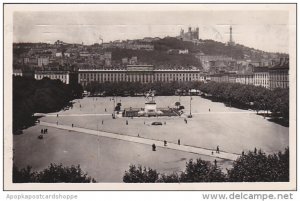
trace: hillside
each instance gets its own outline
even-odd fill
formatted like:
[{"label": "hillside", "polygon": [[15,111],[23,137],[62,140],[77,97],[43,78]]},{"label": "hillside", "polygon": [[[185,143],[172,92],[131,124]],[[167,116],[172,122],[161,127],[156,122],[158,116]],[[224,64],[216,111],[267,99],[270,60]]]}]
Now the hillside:
[{"label": "hillside", "polygon": [[[213,55],[221,55],[231,57],[238,60],[252,60],[257,61],[263,59],[271,59],[275,57],[280,57],[287,56],[286,54],[274,53],[269,53],[251,48],[238,44],[232,46],[228,46],[227,44],[211,40],[201,40],[196,44],[192,42],[182,41],[176,38],[171,37],[167,37],[150,43],[154,45],[154,51],[134,50],[114,48],[109,50],[112,51],[112,59],[116,62],[120,62],[122,58],[127,57],[137,56],[139,61],[139,62],[161,66],[161,65],[184,66],[196,66],[201,68],[200,60],[196,58],[196,54]],[[189,54],[185,55],[173,54],[168,53],[169,50],[178,50],[181,49],[189,49]]]},{"label": "hillside", "polygon": [[122,58],[126,57],[129,58],[136,56],[138,57],[138,61],[139,63],[152,64],[162,68],[164,67],[171,66],[174,68],[182,66],[187,67],[191,66],[195,66],[199,67],[200,66],[200,62],[199,61],[195,56],[191,54],[185,55],[180,55],[176,54],[176,55],[169,54],[165,51],[160,51],[156,50],[152,51],[139,50],[121,49],[117,48],[113,48],[108,50],[112,52],[112,60],[116,62],[120,62]]}]

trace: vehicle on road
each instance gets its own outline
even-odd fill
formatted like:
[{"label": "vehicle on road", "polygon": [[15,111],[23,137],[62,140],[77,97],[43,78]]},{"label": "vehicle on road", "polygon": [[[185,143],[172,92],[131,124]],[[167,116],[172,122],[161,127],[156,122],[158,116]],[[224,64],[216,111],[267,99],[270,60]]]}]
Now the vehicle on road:
[{"label": "vehicle on road", "polygon": [[151,126],[152,125],[163,125],[162,122],[152,122]]}]

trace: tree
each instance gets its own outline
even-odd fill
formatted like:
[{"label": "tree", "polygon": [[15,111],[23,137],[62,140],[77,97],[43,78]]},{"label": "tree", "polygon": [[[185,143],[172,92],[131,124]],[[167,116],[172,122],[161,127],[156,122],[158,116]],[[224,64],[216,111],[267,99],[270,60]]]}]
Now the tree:
[{"label": "tree", "polygon": [[199,182],[289,182],[289,148],[286,148],[284,152],[279,152],[276,154],[267,155],[260,150],[255,149],[255,151],[244,154],[234,161],[231,169],[227,170],[227,174],[222,172],[220,168],[216,164],[212,165],[210,162],[202,160],[200,158],[194,161],[192,159],[187,162],[185,171],[180,173],[164,174],[160,174],[149,168],[148,169],[131,165],[128,171],[126,171],[122,181],[129,183],[151,183],[158,182],[162,183]]},{"label": "tree", "polygon": [[224,173],[220,170],[220,168],[215,165],[212,165],[210,162],[199,159],[195,160],[197,161],[190,160],[187,162],[185,171],[184,172],[181,176],[180,181],[183,182],[222,182],[226,181],[226,177]]},{"label": "tree", "polygon": [[239,157],[234,163],[232,169],[228,170],[228,175],[229,181],[234,182],[285,182],[289,181],[289,149],[287,148],[283,155],[280,151],[278,154],[268,155],[268,156],[260,150],[257,152],[250,152]]},{"label": "tree", "polygon": [[159,175],[156,170],[154,170],[150,168],[143,168],[140,166],[136,167],[135,165],[131,165],[128,171],[125,171],[125,175],[123,177],[123,181],[126,183],[155,183],[157,180]]},{"label": "tree", "polygon": [[158,180],[156,181],[159,183],[180,183],[181,181],[180,175],[177,174],[177,173],[173,173],[169,175],[165,174],[162,174],[160,175]]},{"label": "tree", "polygon": [[34,171],[32,171],[32,167],[28,166],[26,168],[18,169],[13,163],[13,183],[30,183],[37,182],[38,177],[38,173]]},{"label": "tree", "polygon": [[28,167],[19,170],[14,164],[13,171],[13,182],[18,183],[30,183],[34,182],[45,183],[84,183],[97,182],[92,178],[82,171],[79,165],[77,166],[65,167],[61,165],[63,164],[58,165],[54,164],[51,163],[49,167],[40,172],[38,172],[32,171],[32,168],[28,166]]},{"label": "tree", "polygon": [[57,111],[61,109],[65,106],[70,104],[69,102],[75,98],[81,97],[82,91],[82,87],[76,83],[68,85],[63,83],[59,80],[50,80],[49,78],[45,78],[41,80],[36,80],[32,78],[20,77],[13,77],[13,130],[14,132],[25,127],[29,126],[34,124],[35,120],[32,115],[37,112],[53,112]]}]

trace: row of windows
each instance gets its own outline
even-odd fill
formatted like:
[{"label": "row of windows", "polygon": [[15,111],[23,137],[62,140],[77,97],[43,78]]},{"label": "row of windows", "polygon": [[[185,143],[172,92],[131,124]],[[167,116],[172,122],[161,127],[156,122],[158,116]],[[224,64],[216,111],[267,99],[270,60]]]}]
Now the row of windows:
[{"label": "row of windows", "polygon": [[80,79],[81,77],[85,79],[90,78],[94,78],[98,77],[99,79],[102,75],[102,77],[128,77],[132,76],[137,77],[149,76],[160,77],[198,77],[201,75],[197,74],[165,74],[167,73],[161,74],[133,74],[111,73],[112,74],[106,73],[101,74],[89,73],[81,73],[83,74],[79,74]]},{"label": "row of windows", "polygon": [[270,81],[272,79],[273,80],[277,80],[288,81],[288,76],[286,75],[281,75],[275,74],[277,75],[270,75]]},{"label": "row of windows", "polygon": [[270,88],[272,89],[280,87],[278,88],[288,88],[289,86],[289,82],[272,82],[270,84]]},{"label": "row of windows", "polygon": [[45,78],[43,77],[47,77],[51,79],[58,79],[62,81],[64,83],[68,84],[68,77],[65,75],[35,75],[35,79],[39,80]]},{"label": "row of windows", "polygon": [[41,79],[45,77],[49,77],[51,79],[65,79],[68,77],[65,75],[35,75],[36,79]]}]

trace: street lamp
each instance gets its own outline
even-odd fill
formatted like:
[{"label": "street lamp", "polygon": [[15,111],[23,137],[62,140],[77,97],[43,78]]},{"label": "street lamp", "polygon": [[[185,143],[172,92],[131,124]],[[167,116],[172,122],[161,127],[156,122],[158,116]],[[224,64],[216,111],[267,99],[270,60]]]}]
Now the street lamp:
[{"label": "street lamp", "polygon": [[186,117],[191,118],[192,118],[191,110],[192,104],[191,105],[192,101],[191,89],[190,92],[190,114]]}]

